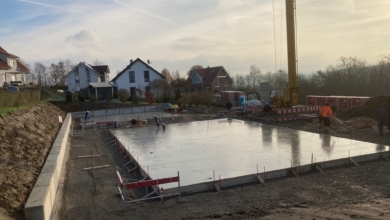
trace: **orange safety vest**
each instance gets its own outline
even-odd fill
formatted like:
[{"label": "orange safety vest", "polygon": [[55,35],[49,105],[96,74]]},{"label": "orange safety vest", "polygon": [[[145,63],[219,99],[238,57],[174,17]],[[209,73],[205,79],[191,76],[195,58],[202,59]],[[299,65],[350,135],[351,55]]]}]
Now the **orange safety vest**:
[{"label": "orange safety vest", "polygon": [[321,109],[320,114],[322,117],[326,117],[333,116],[333,114],[331,108],[329,106],[325,106]]}]

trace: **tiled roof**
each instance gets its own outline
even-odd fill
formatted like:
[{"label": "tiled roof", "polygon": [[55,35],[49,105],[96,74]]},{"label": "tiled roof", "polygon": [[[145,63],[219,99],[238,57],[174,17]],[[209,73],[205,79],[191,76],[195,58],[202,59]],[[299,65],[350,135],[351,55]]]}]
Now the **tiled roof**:
[{"label": "tiled roof", "polygon": [[29,71],[21,62],[17,60],[17,67],[18,67],[20,71],[27,72]]},{"label": "tiled roof", "polygon": [[105,72],[110,73],[108,65],[100,65],[98,66],[91,66],[94,70],[98,72],[99,74],[104,75]]},{"label": "tiled roof", "polygon": [[4,49],[0,46],[0,53],[4,54],[13,58],[20,58],[15,55],[9,53]]},{"label": "tiled roof", "polygon": [[[4,61],[0,60],[0,69],[11,69],[11,67],[7,65]],[[2,49],[1,46],[0,49]]]},{"label": "tiled roof", "polygon": [[213,81],[216,77],[220,70],[221,70],[222,66],[217,66],[219,67],[212,67],[196,69],[197,72],[202,76],[204,83],[205,86],[209,86],[211,85]]}]

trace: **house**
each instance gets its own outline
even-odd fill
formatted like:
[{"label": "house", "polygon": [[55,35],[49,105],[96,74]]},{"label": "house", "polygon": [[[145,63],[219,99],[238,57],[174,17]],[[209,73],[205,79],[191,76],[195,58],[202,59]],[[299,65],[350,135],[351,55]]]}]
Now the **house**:
[{"label": "house", "polygon": [[29,70],[18,60],[21,59],[17,56],[9,53],[4,49],[0,46],[0,86],[9,85],[25,85],[26,83],[26,77],[28,73],[29,75]]},{"label": "house", "polygon": [[219,66],[215,67],[211,67],[194,69],[190,74],[187,81],[191,83],[189,87],[187,88],[190,92],[209,91],[213,92],[218,91],[227,91],[233,89],[233,81],[223,66]]},{"label": "house", "polygon": [[78,92],[88,87],[89,83],[93,83],[108,82],[108,75],[110,72],[109,67],[106,65],[94,66],[88,64],[84,62],[81,62],[73,68],[66,76],[67,80],[68,90],[76,92]]},{"label": "house", "polygon": [[90,97],[96,97],[96,98],[97,101],[106,100],[109,96],[112,100],[114,96],[114,87],[111,82],[102,82],[98,83],[89,83],[88,91]]},{"label": "house", "polygon": [[154,69],[149,65],[140,59],[138,57],[135,61],[131,60],[130,61],[129,65],[125,68],[116,76],[111,80],[116,85],[118,90],[124,89],[129,91],[130,97],[136,94],[136,89],[140,89],[144,91],[149,90],[149,82],[158,79],[165,79],[165,77],[159,72]]}]

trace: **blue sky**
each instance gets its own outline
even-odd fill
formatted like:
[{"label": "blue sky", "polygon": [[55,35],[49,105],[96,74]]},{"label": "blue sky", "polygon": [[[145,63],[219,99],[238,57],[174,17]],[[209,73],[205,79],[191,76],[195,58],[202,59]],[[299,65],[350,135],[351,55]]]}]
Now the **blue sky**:
[{"label": "blue sky", "polygon": [[[112,79],[117,71],[125,68],[130,59],[140,58],[144,60],[151,60],[154,68],[161,71],[164,67],[171,71],[179,70],[182,76],[194,63],[206,66],[224,66],[231,75],[249,73],[249,65],[257,65],[263,73],[275,70],[275,45],[276,47],[276,69],[287,69],[285,13],[284,0],[125,0],[0,0],[0,45],[9,52],[19,56],[28,63],[42,62],[48,65],[61,59],[69,59],[75,63],[85,61],[91,63],[96,58],[110,66]],[[324,68],[330,64],[335,64],[340,56],[357,56],[371,63],[377,62],[382,54],[390,54],[390,0],[297,0],[298,55],[299,71],[307,73]],[[273,2],[275,13],[275,39],[273,20]]]}]

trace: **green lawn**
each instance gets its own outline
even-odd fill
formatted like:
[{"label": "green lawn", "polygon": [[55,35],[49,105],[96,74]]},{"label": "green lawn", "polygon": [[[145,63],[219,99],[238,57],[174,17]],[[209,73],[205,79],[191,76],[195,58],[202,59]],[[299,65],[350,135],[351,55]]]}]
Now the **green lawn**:
[{"label": "green lawn", "polygon": [[46,102],[44,101],[38,101],[40,102],[35,102],[23,105],[16,107],[4,107],[0,108],[0,113],[2,116],[6,116],[8,113],[19,110],[26,109],[32,106],[38,104]]}]

